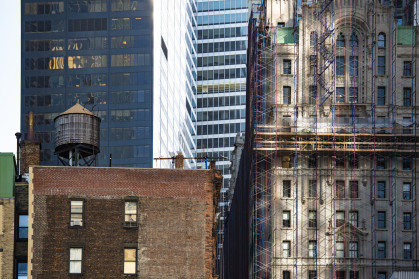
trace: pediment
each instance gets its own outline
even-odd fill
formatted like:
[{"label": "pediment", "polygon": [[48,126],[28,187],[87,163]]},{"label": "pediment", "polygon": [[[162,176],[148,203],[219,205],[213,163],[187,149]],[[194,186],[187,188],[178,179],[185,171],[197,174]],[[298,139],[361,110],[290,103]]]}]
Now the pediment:
[{"label": "pediment", "polygon": [[360,239],[368,235],[368,233],[364,232],[358,228],[354,226],[348,222],[344,222],[342,225],[337,228],[336,227],[335,234],[338,235],[339,235],[344,238],[349,238],[354,236]]}]

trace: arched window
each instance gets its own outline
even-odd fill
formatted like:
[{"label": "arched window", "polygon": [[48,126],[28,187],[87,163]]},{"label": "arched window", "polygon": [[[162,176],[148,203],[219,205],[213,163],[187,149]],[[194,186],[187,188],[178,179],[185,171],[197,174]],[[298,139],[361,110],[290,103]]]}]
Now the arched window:
[{"label": "arched window", "polygon": [[317,42],[317,33],[318,32],[314,31],[310,33],[310,46],[316,46]]},{"label": "arched window", "polygon": [[343,34],[341,33],[340,33],[337,38],[336,45],[338,47],[345,47],[345,38]]},{"label": "arched window", "polygon": [[386,47],[386,37],[385,33],[379,33],[378,38],[378,47],[382,47],[382,48]]},{"label": "arched window", "polygon": [[359,43],[357,35],[354,33],[352,33],[350,41],[350,46],[353,47],[358,47],[359,45]]}]

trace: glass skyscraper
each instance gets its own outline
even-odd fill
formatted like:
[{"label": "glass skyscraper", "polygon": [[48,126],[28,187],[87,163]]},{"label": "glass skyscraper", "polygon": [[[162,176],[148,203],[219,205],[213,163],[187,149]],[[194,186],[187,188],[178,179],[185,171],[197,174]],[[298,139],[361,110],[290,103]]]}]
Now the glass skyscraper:
[{"label": "glass skyscraper", "polygon": [[[224,216],[224,212],[227,207],[227,194],[228,182],[231,176],[230,171],[230,155],[234,148],[234,142],[237,133],[244,132],[245,128],[246,62],[248,22],[249,13],[248,6],[248,0],[223,0],[219,1],[197,0],[197,25],[196,31],[197,39],[196,43],[197,55],[197,120],[196,124],[197,132],[197,157],[225,157],[226,159],[217,159],[217,169],[222,169],[224,181],[220,197],[219,209],[221,214],[219,229],[218,248],[222,250]],[[205,168],[206,159],[198,159],[198,168]]]},{"label": "glass skyscraper", "polygon": [[[196,4],[194,0],[78,0],[46,1],[22,0],[22,35],[21,130],[26,134],[28,125],[28,112],[33,111],[36,138],[42,142],[41,165],[55,165],[59,162],[54,153],[54,117],[78,102],[101,118],[100,151],[97,163],[102,166],[107,166],[112,153],[112,166],[149,167],[170,167],[170,160],[152,160],[157,157],[169,157],[180,151],[187,157],[192,157],[196,148],[194,141],[195,100],[196,54],[193,46]],[[195,167],[195,160],[185,160],[186,167]]]}]

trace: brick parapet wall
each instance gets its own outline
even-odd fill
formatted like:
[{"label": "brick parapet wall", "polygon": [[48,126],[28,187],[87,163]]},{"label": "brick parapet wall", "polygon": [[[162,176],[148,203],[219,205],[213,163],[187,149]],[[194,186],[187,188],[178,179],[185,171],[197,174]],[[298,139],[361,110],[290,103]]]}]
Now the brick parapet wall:
[{"label": "brick parapet wall", "polygon": [[21,155],[20,164],[21,174],[29,173],[29,167],[31,166],[35,166],[40,165],[40,150],[41,146],[39,142],[28,142],[26,141],[21,143]]},{"label": "brick parapet wall", "polygon": [[0,248],[4,249],[0,254],[0,278],[13,278],[14,264],[14,245],[15,213],[15,198],[8,198],[6,199],[0,199]]}]

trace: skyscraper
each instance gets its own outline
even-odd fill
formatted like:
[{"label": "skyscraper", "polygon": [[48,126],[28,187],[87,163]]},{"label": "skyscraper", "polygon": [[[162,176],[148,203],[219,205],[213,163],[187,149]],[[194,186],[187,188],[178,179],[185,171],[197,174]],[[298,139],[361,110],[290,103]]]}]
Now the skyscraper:
[{"label": "skyscraper", "polygon": [[[55,166],[58,162],[54,153],[54,118],[78,101],[101,118],[101,151],[98,158],[98,165],[108,165],[112,153],[112,165],[139,167],[169,167],[170,161],[152,161],[156,157],[169,157],[172,153],[181,152],[187,157],[192,157],[195,147],[193,137],[195,130],[193,125],[195,100],[194,96],[196,69],[193,62],[196,54],[193,47],[194,34],[193,30],[196,5],[194,0],[171,1],[131,0],[68,0],[49,2],[38,2],[23,0],[22,5],[22,31],[21,130],[26,133],[29,110],[34,112],[34,126],[37,139],[42,142],[41,164]],[[194,166],[194,160],[186,160],[186,166]]]}]

